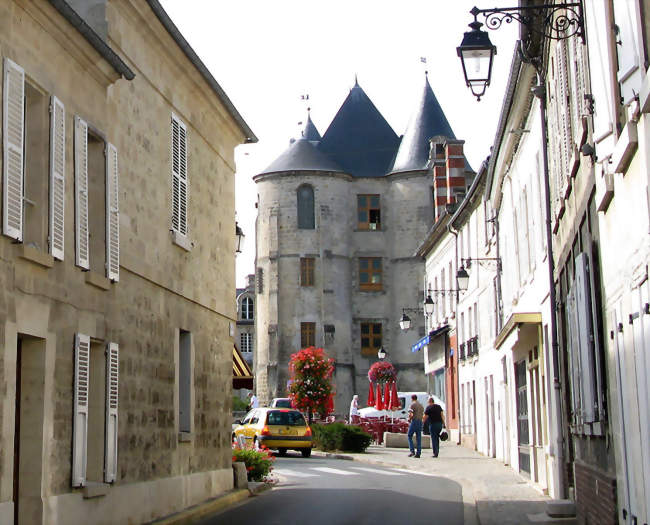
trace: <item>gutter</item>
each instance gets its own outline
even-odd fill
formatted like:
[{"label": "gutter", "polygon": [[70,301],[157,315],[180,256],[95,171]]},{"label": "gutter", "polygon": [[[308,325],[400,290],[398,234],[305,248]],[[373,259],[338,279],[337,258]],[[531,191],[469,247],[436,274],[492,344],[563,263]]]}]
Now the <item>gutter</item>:
[{"label": "gutter", "polygon": [[158,0],[147,0],[148,4],[158,19],[174,40],[210,86],[215,92],[222,103],[223,103],[231,117],[236,121],[240,129],[246,137],[245,143],[257,143],[258,139],[233,104],[225,92],[183,36],[161,5]]},{"label": "gutter", "polygon": [[113,68],[119,74],[127,80],[133,80],[136,76],[133,72],[126,64],[108,45],[76,12],[65,0],[49,0],[51,5],[76,29],[77,29],[92,46]]}]

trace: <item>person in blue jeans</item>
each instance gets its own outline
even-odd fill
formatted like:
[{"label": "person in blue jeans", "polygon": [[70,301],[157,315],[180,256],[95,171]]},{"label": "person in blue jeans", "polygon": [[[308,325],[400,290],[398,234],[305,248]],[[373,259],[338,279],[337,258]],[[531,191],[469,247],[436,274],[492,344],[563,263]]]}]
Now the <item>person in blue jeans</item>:
[{"label": "person in blue jeans", "polygon": [[443,411],[440,405],[436,404],[433,398],[428,398],[428,404],[424,412],[424,419],[423,417],[424,424],[428,425],[432,448],[433,453],[433,457],[438,457],[439,451],[439,436],[444,426],[444,422]]},{"label": "person in blue jeans", "polygon": [[[409,410],[410,416],[409,415],[410,420],[409,429],[407,434],[410,451],[409,457],[420,458],[421,453],[422,420],[424,412],[424,408],[417,400],[417,395],[413,394],[411,397],[412,399],[412,403]],[[417,452],[416,454],[414,444],[412,437],[414,433],[416,436]]]}]

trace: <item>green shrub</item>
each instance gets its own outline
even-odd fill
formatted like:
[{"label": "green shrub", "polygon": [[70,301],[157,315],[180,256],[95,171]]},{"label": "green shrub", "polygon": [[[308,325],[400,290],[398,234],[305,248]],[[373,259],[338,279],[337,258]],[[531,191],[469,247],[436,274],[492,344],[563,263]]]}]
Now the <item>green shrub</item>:
[{"label": "green shrub", "polygon": [[315,446],[325,451],[336,450],[355,452],[361,452],[365,451],[372,441],[372,436],[363,431],[360,427],[353,425],[346,425],[342,423],[334,423],[330,424],[312,424],[312,429]]},{"label": "green shrub", "polygon": [[243,400],[237,396],[233,396],[232,411],[247,411],[247,407],[248,405],[247,401]]},{"label": "green shrub", "polygon": [[271,452],[267,448],[259,451],[249,448],[245,448],[233,447],[232,462],[240,461],[245,463],[247,472],[248,481],[265,481],[272,470],[275,459]]}]

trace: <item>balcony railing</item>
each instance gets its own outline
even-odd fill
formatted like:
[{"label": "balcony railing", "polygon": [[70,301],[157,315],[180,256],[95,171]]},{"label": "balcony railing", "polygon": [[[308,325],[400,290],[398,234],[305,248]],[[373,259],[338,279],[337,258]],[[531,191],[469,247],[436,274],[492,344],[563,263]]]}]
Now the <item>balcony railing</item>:
[{"label": "balcony railing", "polygon": [[459,359],[462,361],[466,359],[467,358],[466,351],[466,343],[461,343],[459,346]]},{"label": "balcony railing", "polygon": [[467,341],[467,356],[470,357],[477,356],[479,352],[478,337],[479,336],[474,336]]}]

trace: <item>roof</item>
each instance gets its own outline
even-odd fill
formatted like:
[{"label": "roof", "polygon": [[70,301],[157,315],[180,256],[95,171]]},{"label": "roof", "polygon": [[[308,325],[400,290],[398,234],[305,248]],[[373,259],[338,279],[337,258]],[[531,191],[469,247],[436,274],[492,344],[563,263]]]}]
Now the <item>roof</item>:
[{"label": "roof", "polygon": [[333,160],[324,154],[310,141],[305,138],[302,138],[293,142],[285,152],[260,173],[260,175],[279,172],[294,171],[315,171],[344,172],[344,170]]},{"label": "roof", "polygon": [[360,86],[356,82],[349,94],[323,136],[319,149],[334,160],[349,174],[360,177],[380,177],[385,175],[389,170],[399,145],[399,138]]},{"label": "roof", "polygon": [[309,112],[307,118],[304,128],[302,132],[302,138],[306,138],[304,139],[315,142],[319,142],[322,138],[316,127],[311,119]]},{"label": "roof", "polygon": [[391,172],[393,173],[426,169],[430,151],[429,139],[435,136],[444,136],[450,138],[456,138],[426,76],[421,96],[408,124],[406,131],[401,141]]},{"label": "roof", "polygon": [[230,115],[235,121],[240,129],[246,137],[246,143],[258,142],[257,138],[237,110],[229,98],[196,53],[185,39],[171,19],[162,7],[158,0],[147,0],[147,2],[156,16],[171,36],[216,94]]}]

